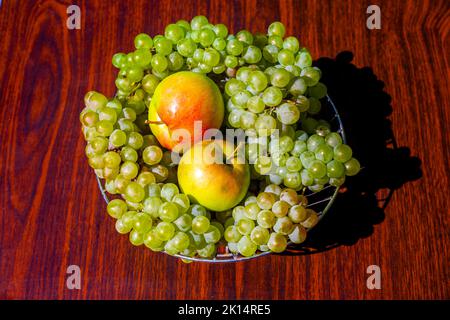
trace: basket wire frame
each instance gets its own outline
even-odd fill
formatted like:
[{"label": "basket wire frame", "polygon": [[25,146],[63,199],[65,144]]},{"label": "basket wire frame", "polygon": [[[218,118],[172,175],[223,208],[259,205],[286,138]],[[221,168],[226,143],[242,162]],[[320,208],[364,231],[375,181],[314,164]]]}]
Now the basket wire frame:
[{"label": "basket wire frame", "polygon": [[[318,213],[319,218],[319,222],[329,210],[337,196],[340,188],[329,185],[317,192],[313,193],[308,190],[305,195],[308,199],[308,204],[306,207],[312,209]],[[219,263],[236,262],[249,260],[272,254],[272,251],[259,252],[251,257],[246,257],[233,253],[225,245],[225,252],[221,253],[216,253],[215,257],[211,258],[191,257],[178,254],[172,255],[175,257],[191,261],[211,263]],[[332,99],[327,95],[323,104],[322,105],[322,110],[329,114],[329,119],[326,119],[335,131],[340,134],[344,143],[348,143],[346,137],[341,117]],[[97,182],[103,198],[107,204],[110,201],[108,197],[104,186],[101,179],[97,176]],[[288,244],[289,247],[301,247],[301,245],[296,245],[290,242]]]}]

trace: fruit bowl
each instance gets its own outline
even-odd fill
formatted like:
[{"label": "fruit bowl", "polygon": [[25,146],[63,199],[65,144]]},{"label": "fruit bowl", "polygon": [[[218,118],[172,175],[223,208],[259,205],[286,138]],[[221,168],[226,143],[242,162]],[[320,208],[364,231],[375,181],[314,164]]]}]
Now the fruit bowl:
[{"label": "fruit bowl", "polygon": [[[305,189],[304,194],[308,201],[308,205],[305,207],[312,209],[318,213],[319,221],[322,219],[331,207],[339,192],[340,187],[336,187],[329,185],[317,192],[313,192],[308,189]],[[215,263],[238,262],[257,258],[271,254],[271,251],[259,252],[252,256],[247,257],[231,252],[226,244],[219,245],[216,255],[212,258],[202,258],[197,256],[191,257],[179,254],[172,255],[178,258],[188,261]],[[329,122],[333,131],[339,133],[344,143],[347,142],[342,121],[336,106],[330,96],[326,95],[322,102],[323,102],[320,116]],[[110,200],[105,189],[103,181],[97,175],[97,183],[103,198],[108,205]],[[302,246],[288,242],[288,248],[299,248]]]}]

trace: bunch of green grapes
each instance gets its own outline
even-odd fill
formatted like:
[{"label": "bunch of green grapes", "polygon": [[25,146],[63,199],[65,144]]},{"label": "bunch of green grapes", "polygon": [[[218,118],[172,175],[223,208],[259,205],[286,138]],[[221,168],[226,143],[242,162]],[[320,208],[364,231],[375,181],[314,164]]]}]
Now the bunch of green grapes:
[{"label": "bunch of green grapes", "polygon": [[314,210],[306,208],[307,200],[305,196],[297,194],[295,190],[287,188],[283,188],[274,184],[270,184],[265,187],[264,191],[255,196],[249,196],[242,205],[235,207],[232,211],[232,220],[225,223],[226,227],[224,234],[225,239],[231,252],[238,253],[247,257],[254,255],[257,250],[262,251],[270,251],[278,253],[283,252],[286,248],[289,242],[299,244],[305,241],[307,229],[312,227],[318,222],[319,218],[317,214]]},{"label": "bunch of green grapes", "polygon": [[[321,99],[327,95],[327,88],[320,81],[321,71],[312,65],[312,57],[307,49],[301,47],[296,37],[285,37],[285,27],[279,22],[271,23],[266,35],[242,30],[232,35],[224,24],[211,24],[205,16],[196,16],[190,22],[180,20],[166,27],[163,35],[150,36],[142,32],[134,38],[135,50],[128,53],[116,52],[111,61],[118,71],[115,83],[117,89],[115,97],[110,99],[95,91],[88,92],[85,97],[85,106],[80,115],[84,137],[87,143],[85,151],[89,163],[98,177],[105,180],[105,190],[116,198],[108,203],[107,212],[116,219],[116,230],[122,234],[128,234],[132,245],[144,245],[153,250],[191,257],[197,255],[204,258],[214,257],[221,239],[225,238],[231,251],[250,257],[257,251],[283,252],[288,242],[299,243],[305,241],[306,231],[317,223],[318,217],[314,211],[306,208],[306,198],[296,192],[306,187],[313,191],[319,191],[327,184],[339,187],[347,176],[355,175],[359,170],[359,162],[353,158],[351,149],[342,143],[341,135],[330,131],[330,124],[317,118],[321,108]],[[252,167],[254,181],[263,180],[262,192],[254,196],[248,196],[240,206],[226,212],[209,212],[201,205],[191,204],[188,197],[180,191],[177,185],[177,167],[171,158],[171,151],[163,149],[151,132],[147,123],[148,108],[156,88],[163,79],[173,73],[186,70],[206,74],[218,84],[226,103],[226,127],[244,129],[247,135],[246,156]],[[261,144],[260,138],[266,138],[267,144]]]}]

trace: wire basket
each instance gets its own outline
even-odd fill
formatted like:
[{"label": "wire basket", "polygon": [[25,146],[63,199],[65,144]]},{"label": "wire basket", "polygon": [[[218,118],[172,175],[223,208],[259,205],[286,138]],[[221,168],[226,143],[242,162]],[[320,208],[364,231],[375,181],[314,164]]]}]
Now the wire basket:
[{"label": "wire basket", "polygon": [[[306,207],[314,210],[319,215],[319,222],[328,211],[336,198],[339,191],[339,187],[335,187],[328,185],[320,191],[314,193],[314,192],[307,190],[304,194],[308,200],[308,204]],[[253,259],[271,254],[271,251],[260,252],[250,257],[246,257],[230,252],[227,245],[218,244],[217,252],[214,258],[191,257],[178,254],[174,255],[175,257],[191,261],[214,263],[237,262]],[[327,95],[325,99],[322,102],[321,117],[329,122],[333,130],[341,135],[344,143],[347,143],[342,121],[337,109],[331,98]],[[104,186],[101,179],[97,177],[97,182],[102,195],[106,203],[110,201],[108,197]],[[298,248],[302,245],[296,245],[292,243],[288,243],[288,248]]]}]

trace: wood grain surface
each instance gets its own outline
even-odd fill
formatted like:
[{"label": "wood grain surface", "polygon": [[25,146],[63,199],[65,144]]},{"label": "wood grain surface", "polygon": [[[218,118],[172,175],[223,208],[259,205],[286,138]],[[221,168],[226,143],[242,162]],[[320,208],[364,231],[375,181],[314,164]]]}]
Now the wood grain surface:
[{"label": "wood grain surface", "polygon": [[[450,3],[444,0],[348,1],[187,1],[103,1],[3,0],[0,10],[0,299],[403,299],[449,299],[449,125],[450,121],[449,86],[449,55]],[[181,18],[189,19],[203,13],[214,23],[226,23],[233,32],[246,28],[253,32],[265,31],[270,22],[279,20],[286,24],[288,34],[299,36],[302,44],[310,49],[324,73],[324,80],[343,117],[351,145],[365,168],[362,174],[349,182],[348,188],[311,236],[311,244],[319,253],[274,255],[247,262],[231,264],[184,264],[169,256],[131,245],[127,237],[117,234],[97,186],[94,174],[88,167],[78,117],[86,90],[97,90],[111,96],[114,92],[115,71],[109,59],[115,52],[132,50],[134,36],[142,31],[155,35],[163,32],[165,25]],[[80,265],[82,278],[80,291],[66,288],[66,268],[70,265]],[[82,15],[81,31],[66,28],[67,6],[79,4]],[[366,29],[367,8],[372,3],[381,7],[381,30]],[[368,265],[378,265],[381,269],[381,290],[369,290],[366,286]]]}]

